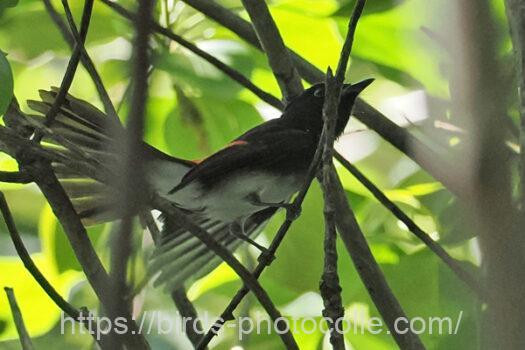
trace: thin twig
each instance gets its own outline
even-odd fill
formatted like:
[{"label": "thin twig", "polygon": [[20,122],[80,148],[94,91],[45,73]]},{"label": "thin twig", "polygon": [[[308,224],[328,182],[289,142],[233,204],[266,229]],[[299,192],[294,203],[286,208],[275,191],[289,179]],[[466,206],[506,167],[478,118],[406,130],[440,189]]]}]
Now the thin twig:
[{"label": "thin twig", "polygon": [[478,279],[473,276],[461,266],[459,262],[448,254],[445,249],[431,238],[429,234],[422,229],[405,213],[394,203],[373,183],[359,170],[339,153],[335,151],[335,157],[361,184],[371,192],[374,197],[398,219],[406,225],[409,230],[417,237],[433,252],[455,273],[457,277],[473,290],[480,298],[485,299],[485,293]]},{"label": "thin twig", "polygon": [[30,337],[25,326],[23,318],[14,293],[13,289],[8,287],[4,287],[5,292],[7,296],[13,317],[19,337],[21,345],[23,350],[33,350],[34,348]]},{"label": "thin twig", "polygon": [[0,171],[0,182],[12,183],[27,184],[33,181],[31,178],[27,173],[19,171],[10,172],[6,171]]},{"label": "thin twig", "polygon": [[[81,46],[76,45],[70,58],[57,95],[51,107],[45,115],[45,125],[50,126],[53,122],[66,98],[69,89],[73,81],[81,56]],[[81,42],[84,43],[87,35],[93,7],[94,0],[85,0],[84,5],[81,22],[80,37]],[[40,141],[43,136],[38,130],[33,139],[36,141]],[[68,0],[62,0],[65,4]]]},{"label": "thin twig", "polygon": [[271,15],[267,5],[264,0],[241,0],[244,6],[249,15],[262,47],[268,59],[272,71],[276,78],[285,101],[289,101],[294,97],[299,95],[303,90],[301,79],[291,59],[287,48]]},{"label": "thin twig", "polygon": [[[276,97],[261,89],[254,84],[246,77],[241,73],[227,65],[218,59],[206,52],[202,50],[195,45],[168,29],[161,26],[152,20],[150,24],[152,30],[178,43],[182,46],[208,62],[232,79],[249,90],[264,101],[273,106],[279,109],[283,109],[283,103]],[[127,19],[132,20],[136,17],[135,14],[116,3],[108,0],[99,0]]]},{"label": "thin twig", "polygon": [[[73,17],[71,10],[67,1],[63,2],[66,17],[71,31],[75,40],[75,45],[81,49],[81,61],[92,80],[96,88],[107,115],[114,121],[120,123],[117,111],[116,110],[103,83],[102,79],[97,70],[84,45],[81,35],[78,30]],[[60,28],[62,27],[57,22],[57,26]]]},{"label": "thin twig", "polygon": [[[299,349],[295,341],[286,322],[282,317],[265,290],[261,287],[254,274],[250,273],[227,249],[220,244],[203,229],[194,223],[179,209],[173,206],[171,202],[157,195],[151,194],[151,205],[175,220],[183,227],[190,232],[202,242],[233,269],[250,291],[252,291],[272,320],[284,344],[287,349]],[[202,349],[201,344],[197,349]]]},{"label": "thin twig", "polygon": [[[34,263],[20,236],[3,192],[0,192],[0,209],[9,233],[18,255],[22,261],[25,267],[44,291],[51,299],[62,311],[73,319],[79,322],[79,316],[81,316],[81,312],[63,298],[49,282]],[[96,341],[104,348],[104,339],[98,339],[98,335],[106,336],[97,331],[97,325],[84,318],[83,322],[88,330],[90,331]]]},{"label": "thin twig", "polygon": [[69,6],[67,2],[63,3],[64,11],[68,20],[68,24],[65,23],[53,5],[50,0],[43,0],[47,12],[61,33],[64,39],[71,49],[76,47],[80,48],[81,52],[80,60],[86,70],[92,79],[96,88],[107,115],[116,121],[119,120],[108,93],[104,85],[101,77],[81,40]]}]

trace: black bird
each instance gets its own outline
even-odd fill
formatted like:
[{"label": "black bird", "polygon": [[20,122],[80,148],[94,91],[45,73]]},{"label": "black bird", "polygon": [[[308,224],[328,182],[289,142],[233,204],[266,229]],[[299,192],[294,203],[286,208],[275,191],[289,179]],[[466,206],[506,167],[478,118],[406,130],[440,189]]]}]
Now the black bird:
[{"label": "black bird", "polygon": [[[315,152],[323,126],[322,110],[324,102],[325,85],[321,83],[311,87],[295,98],[288,104],[280,118],[271,120],[249,130],[221,150],[198,162],[172,157],[146,144],[142,156],[146,165],[148,184],[160,194],[188,213],[191,218],[228,249],[233,252],[244,240],[264,249],[253,241],[264,225],[279,208],[286,206],[293,194],[300,190]],[[200,241],[167,217],[161,216],[163,223],[161,242],[152,255],[150,270],[158,275],[155,285],[163,284],[168,292],[207,274],[220,264],[221,260]],[[53,131],[62,136],[98,159],[111,162],[117,156],[107,145],[111,142],[110,130],[124,130],[116,123],[112,123],[101,111],[84,101],[68,96],[52,126]],[[71,197],[77,211],[86,224],[116,220],[115,190],[96,181],[86,180],[84,175],[56,163],[55,171]],[[368,79],[355,84],[343,85],[336,126],[336,137],[341,135],[347,123],[355,100],[359,93],[374,80]],[[27,101],[31,108],[45,115],[56,97],[55,91],[40,91],[42,101]],[[41,121],[43,116],[31,116]]]}]

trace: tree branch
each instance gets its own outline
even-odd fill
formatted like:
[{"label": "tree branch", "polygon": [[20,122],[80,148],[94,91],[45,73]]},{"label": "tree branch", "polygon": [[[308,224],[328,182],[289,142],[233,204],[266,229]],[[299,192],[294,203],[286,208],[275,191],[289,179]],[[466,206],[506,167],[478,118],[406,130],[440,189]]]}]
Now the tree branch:
[{"label": "tree branch", "polygon": [[268,59],[269,64],[283,94],[285,102],[300,94],[303,90],[301,79],[291,59],[287,48],[264,0],[241,0],[244,6],[249,15],[260,43]]},{"label": "tree branch", "polygon": [[13,183],[27,184],[32,182],[32,180],[28,174],[23,172],[18,171],[12,172],[4,171],[0,171],[0,182]]},{"label": "tree branch", "polygon": [[[70,58],[57,95],[51,107],[45,116],[45,125],[48,126],[52,124],[61,107],[64,102],[75,75],[81,55],[81,51],[80,46],[76,45]],[[85,0],[84,5],[81,22],[80,37],[81,43],[85,42],[91,18],[94,0]],[[39,142],[43,136],[38,130],[33,139]],[[68,0],[62,0],[65,5]]]},{"label": "tree branch", "polygon": [[[54,174],[50,164],[43,160],[36,158],[32,158],[33,155],[25,153],[19,156],[18,160],[23,170],[28,172],[37,184],[50,205],[55,215],[60,222],[78,260],[90,284],[104,307],[109,311],[114,301],[110,298],[110,294],[107,287],[111,286],[109,277],[93,247],[85,229],[80,220],[70,200]],[[138,331],[138,328],[128,312],[119,316],[125,317],[130,331],[122,335],[123,340],[125,343],[138,349],[147,349],[148,347],[143,337]]]},{"label": "tree branch", "polygon": [[80,60],[86,70],[92,79],[97,90],[97,92],[104,107],[104,110],[108,116],[116,121],[120,121],[107,91],[100,76],[81,39],[70,9],[68,2],[63,2],[64,10],[68,21],[68,25],[63,21],[60,15],[56,10],[50,0],[43,0],[46,9],[49,15],[61,33],[64,39],[71,49],[79,48],[81,52]]},{"label": "tree branch", "polygon": [[339,153],[335,151],[335,157],[361,184],[371,192],[374,197],[398,219],[406,225],[409,230],[417,237],[433,252],[455,273],[458,278],[462,281],[482,299],[486,297],[485,293],[478,279],[473,276],[461,266],[459,262],[448,254],[444,248],[436,242],[393,202],[374,184],[361,172],[352,164]]},{"label": "tree branch", "polygon": [[348,204],[344,189],[334,169],[329,174],[335,201],[336,215],[336,221],[339,234],[367,290],[378,310],[382,316],[396,342],[401,349],[425,349],[417,335],[409,330],[405,333],[401,333],[397,331],[395,326],[396,320],[402,317],[408,319],[401,306],[389,286],[382,272],[374,258],[352,210]]},{"label": "tree branch", "polygon": [[337,269],[337,265],[335,209],[335,201],[333,187],[331,183],[330,172],[333,166],[332,162],[334,149],[335,133],[341,92],[351,52],[357,24],[363,10],[366,0],[359,0],[356,4],[348,25],[348,30],[340,56],[335,78],[329,68],[326,76],[325,89],[325,97],[323,109],[323,118],[324,122],[323,131],[324,138],[323,142],[322,171],[321,183],[324,197],[325,236],[324,245],[325,256],[323,273],[320,285],[320,289],[325,308],[323,314],[327,320],[330,330],[330,342],[335,350],[340,350],[345,348],[343,331],[339,327],[344,316],[344,309],[342,305],[341,290]]},{"label": "tree branch", "polygon": [[185,290],[183,288],[176,290],[172,291],[171,297],[179,311],[181,317],[183,321],[183,329],[186,334],[188,338],[195,348],[197,347],[203,337],[203,328],[199,318],[196,310],[194,306],[188,298]]},{"label": "tree branch", "polygon": [[13,317],[19,337],[21,345],[23,350],[33,350],[34,348],[32,342],[25,326],[23,318],[14,293],[13,289],[8,287],[4,287],[5,292],[7,296]]}]

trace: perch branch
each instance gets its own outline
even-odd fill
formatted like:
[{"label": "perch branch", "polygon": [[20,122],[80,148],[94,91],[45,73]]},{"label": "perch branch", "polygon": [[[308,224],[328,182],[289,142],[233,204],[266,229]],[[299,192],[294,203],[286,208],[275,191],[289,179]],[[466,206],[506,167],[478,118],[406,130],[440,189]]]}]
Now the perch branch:
[{"label": "perch branch", "polygon": [[0,171],[0,182],[13,183],[27,184],[32,182],[32,180],[28,174],[24,172],[18,171],[13,172],[5,171]]},{"label": "perch branch", "polygon": [[300,94],[303,90],[301,79],[290,57],[288,50],[264,0],[241,0],[244,6],[249,15],[260,43],[268,59],[269,64],[283,94],[285,102],[289,101],[294,97]]},{"label": "perch branch", "polygon": [[179,311],[181,317],[183,321],[183,330],[186,334],[188,338],[195,348],[197,347],[203,337],[203,328],[199,318],[196,310],[194,306],[188,298],[185,291],[182,287],[181,289],[175,290],[171,292],[171,297]]},{"label": "perch branch", "polygon": [[334,149],[335,133],[341,92],[351,52],[358,21],[362,13],[366,0],[359,0],[356,4],[348,25],[348,31],[341,52],[335,78],[333,77],[331,69],[328,69],[325,86],[325,99],[323,108],[324,130],[322,165],[322,179],[321,183],[323,191],[324,201],[325,232],[324,249],[325,255],[323,272],[320,285],[320,289],[325,308],[322,313],[329,325],[330,333],[330,342],[335,350],[345,350],[344,334],[340,328],[341,321],[344,317],[344,309],[342,303],[341,290],[337,268],[336,234],[335,223],[335,201],[330,174],[333,165],[332,162]]},{"label": "perch branch", "polygon": [[8,287],[4,287],[5,293],[6,293],[11,310],[17,331],[19,335],[20,342],[23,350],[33,350],[34,348],[32,342],[25,326],[21,311],[18,305],[13,289]]}]

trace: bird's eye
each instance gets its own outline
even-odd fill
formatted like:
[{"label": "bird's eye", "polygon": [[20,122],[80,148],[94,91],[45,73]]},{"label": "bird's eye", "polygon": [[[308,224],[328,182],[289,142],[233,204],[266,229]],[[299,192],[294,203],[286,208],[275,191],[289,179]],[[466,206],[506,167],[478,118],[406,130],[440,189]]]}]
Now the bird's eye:
[{"label": "bird's eye", "polygon": [[317,97],[323,97],[324,95],[324,88],[320,88],[314,91],[314,96]]}]

